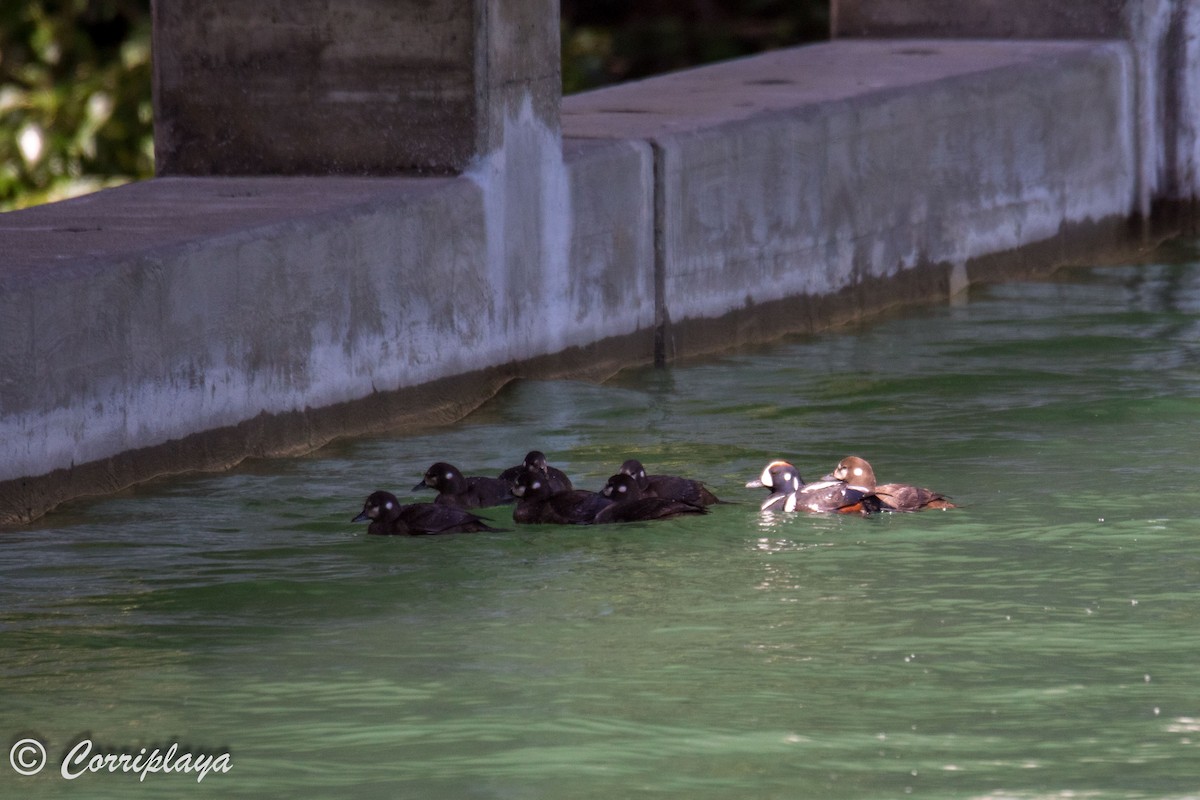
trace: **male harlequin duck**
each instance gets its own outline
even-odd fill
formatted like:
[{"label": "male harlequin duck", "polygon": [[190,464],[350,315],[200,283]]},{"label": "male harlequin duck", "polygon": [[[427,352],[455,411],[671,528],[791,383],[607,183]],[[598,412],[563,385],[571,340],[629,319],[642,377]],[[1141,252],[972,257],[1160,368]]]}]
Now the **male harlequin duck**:
[{"label": "male harlequin duck", "polygon": [[925,488],[912,485],[895,483],[877,484],[875,475],[871,466],[866,460],[856,456],[851,456],[841,460],[829,477],[845,482],[852,487],[877,497],[883,511],[908,512],[930,509],[948,509],[957,507],[947,498],[941,494]]},{"label": "male harlequin duck", "polygon": [[643,496],[655,496],[667,499],[679,500],[689,504],[706,506],[721,502],[701,481],[670,475],[648,475],[641,462],[636,459],[628,459],[621,466],[619,472],[634,478]]},{"label": "male harlequin duck", "polygon": [[519,499],[512,515],[515,522],[530,524],[591,524],[598,513],[614,501],[598,493],[582,490],[552,491],[549,480],[541,473],[532,469],[524,469],[515,481],[511,492]]},{"label": "male harlequin duck", "polygon": [[362,512],[353,518],[353,522],[369,521],[368,535],[426,535],[490,531],[495,532],[499,530],[488,525],[480,518],[464,510],[452,506],[429,503],[401,504],[393,494],[385,491],[376,491],[367,497]]},{"label": "male harlequin duck", "polygon": [[708,514],[708,509],[703,506],[679,500],[656,496],[644,495],[633,476],[623,473],[611,476],[600,494],[614,501],[598,513],[594,520],[596,524],[615,522],[633,522],[668,518],[684,514]]},{"label": "male harlequin duck", "polygon": [[805,484],[796,468],[786,461],[772,461],[765,467],[760,478],[747,482],[746,488],[768,488],[772,493],[759,505],[762,511],[799,511],[819,513],[849,513],[868,514],[879,510],[879,504],[869,494],[850,486],[842,480],[826,480]]},{"label": "male harlequin duck", "polygon": [[528,469],[540,474],[553,492],[570,491],[574,489],[572,482],[564,472],[554,467],[548,465],[545,454],[537,449],[528,453],[522,463],[504,470],[500,475],[499,479],[506,482],[511,488],[523,471]]},{"label": "male harlequin duck", "polygon": [[414,491],[429,487],[439,491],[435,503],[446,505],[451,505],[466,509],[488,507],[512,502],[511,484],[496,478],[478,476],[466,477],[454,466],[444,462],[436,462],[425,473],[422,481],[414,487]]}]

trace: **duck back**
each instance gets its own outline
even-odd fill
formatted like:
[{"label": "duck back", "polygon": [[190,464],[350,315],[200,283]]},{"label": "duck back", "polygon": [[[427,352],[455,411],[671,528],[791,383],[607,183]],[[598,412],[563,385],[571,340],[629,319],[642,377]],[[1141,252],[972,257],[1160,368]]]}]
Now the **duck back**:
[{"label": "duck back", "polygon": [[368,535],[428,535],[490,531],[499,531],[480,518],[461,508],[433,503],[401,504],[390,492],[378,491],[368,496],[361,511],[352,521],[369,521]]}]

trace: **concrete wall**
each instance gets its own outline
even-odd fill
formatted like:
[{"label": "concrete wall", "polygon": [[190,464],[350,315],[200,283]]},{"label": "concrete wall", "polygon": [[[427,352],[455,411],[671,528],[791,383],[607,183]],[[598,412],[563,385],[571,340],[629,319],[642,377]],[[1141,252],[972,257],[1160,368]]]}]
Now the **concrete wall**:
[{"label": "concrete wall", "polygon": [[743,307],[804,295],[830,295],[866,279],[891,277],[919,266],[963,267],[972,259],[1052,238],[1068,225],[1126,217],[1135,205],[1137,184],[1131,93],[1132,66],[1125,46],[1114,43],[908,41],[851,41],[800,48],[592,92],[564,103],[564,134],[652,141],[657,157],[665,314],[671,320],[720,317]]},{"label": "concrete wall", "polygon": [[[518,374],[604,374],[649,357],[654,318],[651,159],[645,145],[583,142],[557,161],[563,188],[558,216],[565,251],[555,259],[532,258],[535,233],[519,269],[510,269],[504,253],[492,257],[495,204],[513,202],[486,173],[450,179],[391,178],[164,178],[0,217],[0,239],[6,262],[0,274],[0,411],[0,520],[29,519],[68,496],[111,490],[167,470],[226,467],[248,456],[306,451],[333,438],[399,424],[442,422],[463,415]],[[621,338],[645,330],[645,347],[620,341],[606,356],[586,349],[609,337]],[[414,393],[422,387],[465,376],[440,397]]]},{"label": "concrete wall", "polygon": [[428,2],[297,0],[153,0],[156,131],[156,168],[160,175],[220,175],[456,173],[501,145],[505,120],[528,95],[542,124],[556,131],[561,83],[556,0],[439,0]]},{"label": "concrete wall", "polygon": [[842,41],[766,55],[564,99],[561,134],[529,86],[494,104],[504,136],[456,177],[163,178],[0,218],[0,522],[29,520],[67,498],[108,491],[167,472],[225,467],[251,456],[305,451],[340,436],[455,419],[516,376],[604,375],[621,367],[814,328],[904,299],[942,296],[995,267],[1035,259],[1044,267],[1122,241],[1146,191],[1160,143],[1139,117],[1140,76],[1132,47],[1120,42]]},{"label": "concrete wall", "polygon": [[1098,38],[1120,40],[1129,44],[1135,71],[1136,135],[1139,140],[1139,213],[1147,217],[1156,201],[1194,203],[1200,196],[1200,4],[1192,0],[1057,0],[1051,4],[1038,0],[976,0],[970,3],[947,0],[831,0],[831,30],[833,37],[948,37],[974,39],[1017,38],[1056,39]]}]

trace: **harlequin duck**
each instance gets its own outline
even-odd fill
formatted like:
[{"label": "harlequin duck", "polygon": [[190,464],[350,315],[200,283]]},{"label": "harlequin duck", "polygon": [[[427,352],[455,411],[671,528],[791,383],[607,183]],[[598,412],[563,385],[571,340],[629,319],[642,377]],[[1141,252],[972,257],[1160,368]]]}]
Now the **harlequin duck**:
[{"label": "harlequin duck", "polygon": [[496,532],[500,530],[488,525],[480,518],[464,510],[452,506],[427,503],[401,504],[393,494],[385,491],[376,491],[367,497],[361,513],[353,518],[353,522],[369,521],[368,535],[425,535],[489,531]]},{"label": "harlequin duck", "polygon": [[613,502],[599,493],[581,490],[552,491],[549,480],[543,474],[532,469],[524,469],[514,481],[512,492],[519,499],[512,515],[515,522],[531,524],[591,524],[598,513]]},{"label": "harlequin duck", "polygon": [[498,478],[505,482],[511,487],[524,470],[529,469],[542,475],[552,492],[570,491],[574,489],[572,482],[566,474],[559,469],[548,465],[546,456],[542,451],[534,450],[528,453],[522,463],[504,470]]},{"label": "harlequin duck", "polygon": [[465,477],[459,469],[445,462],[436,462],[425,473],[422,481],[414,487],[414,491],[429,487],[439,491],[435,503],[456,506],[467,509],[493,506],[512,502],[511,484],[496,478],[477,476]]},{"label": "harlequin duck", "polygon": [[878,497],[883,511],[909,512],[930,509],[948,509],[957,507],[946,497],[929,489],[912,485],[895,483],[877,484],[875,475],[871,466],[866,460],[856,456],[850,456],[841,460],[829,477],[844,481],[853,488]]},{"label": "harlequin duck", "polygon": [[708,514],[708,509],[703,506],[676,499],[644,495],[635,478],[628,474],[620,473],[610,477],[601,494],[613,502],[601,510],[595,517],[594,522],[598,524],[620,522],[634,522],[668,518],[684,514]]},{"label": "harlequin duck", "polygon": [[772,461],[765,467],[760,478],[747,482],[746,488],[766,488],[773,491],[760,505],[762,511],[801,511],[819,513],[853,513],[866,514],[879,510],[878,505],[869,494],[849,486],[846,482],[839,480],[826,480],[805,484],[796,468],[786,461]]},{"label": "harlequin duck", "polygon": [[648,475],[641,462],[636,459],[628,459],[621,466],[619,472],[634,478],[643,496],[655,496],[667,499],[679,500],[689,504],[705,506],[721,502],[701,481],[670,475]]}]

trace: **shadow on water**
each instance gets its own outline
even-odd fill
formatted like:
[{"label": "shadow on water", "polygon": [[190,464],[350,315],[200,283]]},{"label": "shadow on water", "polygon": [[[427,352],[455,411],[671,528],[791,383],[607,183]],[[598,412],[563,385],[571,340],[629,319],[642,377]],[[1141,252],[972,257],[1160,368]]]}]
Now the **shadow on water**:
[{"label": "shadow on water", "polygon": [[[55,759],[83,733],[126,750],[175,741],[232,752],[233,770],[208,776],[95,774],[67,783],[55,772],[22,778],[0,761],[0,791],[25,797],[90,796],[386,795],[431,798],[535,798],[664,797],[1188,797],[1200,783],[1200,626],[1200,526],[1197,517],[1200,392],[1200,265],[1189,242],[1158,264],[1063,270],[1043,281],[976,287],[965,304],[908,311],[850,328],[658,369],[630,370],[605,383],[517,382],[462,423],[423,433],[339,442],[308,458],[253,463],[228,474],[167,480],[100,501],[78,503],[0,541],[0,645],[4,652],[0,704],[11,741],[36,734]],[[423,538],[373,538],[350,521],[369,491],[388,487],[406,501],[432,498],[410,489],[434,460],[449,460],[473,474],[496,474],[534,448],[593,490],[630,455],[652,470],[698,476],[730,503],[701,518],[602,528],[516,526],[503,506],[483,513],[506,532]],[[743,488],[770,458],[786,457],[813,479],[851,452],[870,458],[881,479],[916,482],[952,494],[960,510],[867,518],[761,514],[761,493]]]}]

